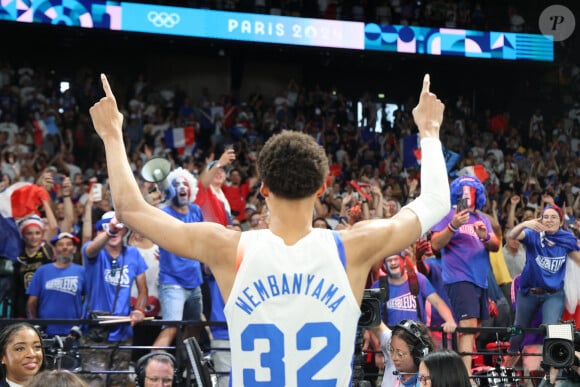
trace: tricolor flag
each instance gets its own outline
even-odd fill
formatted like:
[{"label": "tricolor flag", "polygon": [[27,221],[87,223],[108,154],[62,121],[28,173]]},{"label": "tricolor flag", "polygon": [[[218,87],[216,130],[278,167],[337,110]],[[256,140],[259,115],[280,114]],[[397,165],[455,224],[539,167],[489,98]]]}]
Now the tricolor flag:
[{"label": "tricolor flag", "polygon": [[195,145],[195,130],[194,126],[185,126],[187,127],[172,128],[165,130],[164,134],[164,138],[167,148],[176,149],[179,155],[183,155],[187,151],[192,150]]},{"label": "tricolor flag", "polygon": [[483,184],[488,178],[489,180],[489,175],[485,168],[483,164],[480,164],[472,166],[467,166],[458,171],[457,171],[456,175],[457,177],[465,175],[471,175],[476,176]]},{"label": "tricolor flag", "polygon": [[49,134],[54,135],[58,135],[60,132],[55,120],[54,116],[48,116],[43,119],[39,120],[34,120],[32,123],[34,128],[33,135],[33,139],[35,146],[40,147],[43,142],[45,137]]},{"label": "tricolor flag", "polygon": [[49,199],[48,193],[44,188],[32,183],[24,183],[22,182],[11,185],[7,189],[0,193],[0,255],[8,258],[12,260],[16,260],[20,249],[21,239],[15,220],[33,214],[39,215],[38,207],[42,204],[42,199],[47,200]]}]

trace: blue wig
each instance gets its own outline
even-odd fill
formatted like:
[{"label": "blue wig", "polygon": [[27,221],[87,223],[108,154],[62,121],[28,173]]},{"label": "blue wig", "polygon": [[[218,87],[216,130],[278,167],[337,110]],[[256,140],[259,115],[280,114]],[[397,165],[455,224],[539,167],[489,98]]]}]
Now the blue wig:
[{"label": "blue wig", "polygon": [[476,193],[476,197],[475,210],[480,210],[485,206],[486,202],[485,188],[478,178],[472,175],[464,175],[459,177],[452,182],[450,186],[450,197],[452,205],[456,205],[458,199],[462,198],[463,194],[463,186],[467,185],[468,186],[475,189]]}]

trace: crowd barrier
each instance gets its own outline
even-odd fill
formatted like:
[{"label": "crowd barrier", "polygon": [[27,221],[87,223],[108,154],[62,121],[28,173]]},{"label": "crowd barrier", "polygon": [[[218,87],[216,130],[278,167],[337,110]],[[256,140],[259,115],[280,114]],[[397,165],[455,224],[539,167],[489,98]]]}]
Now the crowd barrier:
[{"label": "crowd barrier", "polygon": [[[521,360],[518,366],[511,368],[501,366],[501,359],[506,355],[507,347],[506,338],[513,334],[524,333],[543,334],[543,330],[539,328],[524,329],[511,326],[509,327],[500,327],[458,328],[454,333],[441,335],[441,347],[457,350],[458,335],[462,333],[478,334],[483,332],[496,334],[498,340],[487,345],[485,350],[459,354],[472,355],[474,360],[473,365],[472,376],[479,386],[499,386],[505,387],[526,386],[538,386],[544,375],[542,368],[525,370],[521,368]],[[92,373],[105,374],[125,373],[134,374],[134,370],[120,371],[116,370],[92,372],[81,369],[79,351],[83,350],[127,349],[145,354],[153,348],[170,352],[175,355],[178,369],[183,371],[184,379],[184,386],[196,386],[190,359],[188,359],[184,343],[185,338],[181,328],[187,327],[200,327],[205,329],[211,326],[225,326],[225,323],[217,322],[175,321],[165,321],[158,319],[140,322],[137,329],[148,327],[155,327],[159,328],[163,325],[177,327],[176,345],[168,347],[154,347],[150,345],[140,345],[139,340],[134,340],[133,345],[121,346],[102,345],[76,346],[72,347],[63,340],[57,340],[48,337],[43,340],[49,368],[63,368],[79,374],[88,374]],[[86,326],[99,325],[96,320],[77,320],[43,319],[33,320],[11,319],[1,319],[0,328],[15,323],[26,321],[34,325],[41,327],[48,324],[63,324],[79,326]],[[528,352],[524,350],[521,354],[521,359],[529,358],[536,358],[538,364],[542,355],[541,351]],[[365,377],[372,379],[382,377],[382,372],[365,372]],[[441,332],[441,328],[431,327],[432,332]],[[212,378],[216,375],[215,371],[211,370]],[[152,342],[156,337],[148,337]],[[364,355],[371,355],[370,351]]]}]

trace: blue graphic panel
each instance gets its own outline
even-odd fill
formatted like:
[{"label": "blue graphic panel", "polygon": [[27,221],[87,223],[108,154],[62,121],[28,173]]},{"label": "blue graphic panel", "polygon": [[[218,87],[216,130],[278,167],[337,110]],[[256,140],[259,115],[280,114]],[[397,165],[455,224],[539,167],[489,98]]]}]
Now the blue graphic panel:
[{"label": "blue graphic panel", "polygon": [[512,60],[525,60],[554,61],[553,37],[549,36],[530,34],[495,32],[488,32],[458,29],[418,27],[414,26],[380,25],[370,23],[365,26],[365,49],[391,52],[459,56],[474,58],[482,58]]},{"label": "blue graphic panel", "polygon": [[58,25],[62,25],[86,28],[102,28],[119,30],[121,18],[121,3],[116,1],[63,0],[0,0],[0,20]]},{"label": "blue graphic panel", "polygon": [[136,32],[255,42],[363,50],[373,50],[399,53],[460,56],[469,58],[550,61],[554,61],[554,42],[551,36],[441,28],[431,28],[412,26],[366,24],[355,22],[240,13],[100,0],[0,0],[0,20],[30,23],[37,23],[86,28],[98,28]]}]

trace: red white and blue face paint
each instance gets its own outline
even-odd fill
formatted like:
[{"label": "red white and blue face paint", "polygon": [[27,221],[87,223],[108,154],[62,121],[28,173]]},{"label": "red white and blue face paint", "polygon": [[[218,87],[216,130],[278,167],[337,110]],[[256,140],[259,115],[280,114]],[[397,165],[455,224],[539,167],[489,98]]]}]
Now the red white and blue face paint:
[{"label": "red white and blue face paint", "polygon": [[404,265],[404,258],[399,255],[393,255],[385,258],[385,266],[388,276],[394,279],[398,279],[402,277],[404,268],[403,263]]},{"label": "red white and blue face paint", "polygon": [[175,191],[175,195],[172,200],[173,204],[178,207],[182,207],[188,205],[190,201],[191,191],[188,181],[184,178],[180,176],[176,177],[171,183]]},{"label": "red white and blue face paint", "polygon": [[463,191],[462,198],[467,199],[468,206],[472,211],[475,210],[476,200],[476,189],[467,185],[462,186]]}]

